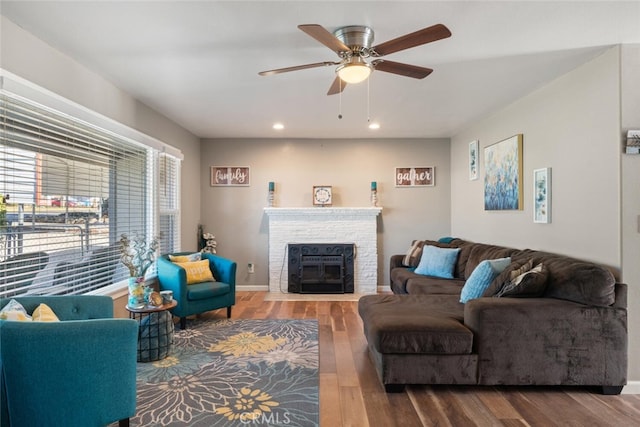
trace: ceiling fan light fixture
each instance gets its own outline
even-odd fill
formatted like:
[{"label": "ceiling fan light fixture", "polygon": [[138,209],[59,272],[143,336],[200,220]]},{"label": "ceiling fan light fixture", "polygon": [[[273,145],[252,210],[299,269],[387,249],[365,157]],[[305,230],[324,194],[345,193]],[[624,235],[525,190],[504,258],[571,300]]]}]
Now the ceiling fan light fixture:
[{"label": "ceiling fan light fixture", "polygon": [[356,84],[365,81],[370,75],[373,69],[362,57],[354,57],[348,62],[337,67],[336,72],[342,81],[349,84]]}]

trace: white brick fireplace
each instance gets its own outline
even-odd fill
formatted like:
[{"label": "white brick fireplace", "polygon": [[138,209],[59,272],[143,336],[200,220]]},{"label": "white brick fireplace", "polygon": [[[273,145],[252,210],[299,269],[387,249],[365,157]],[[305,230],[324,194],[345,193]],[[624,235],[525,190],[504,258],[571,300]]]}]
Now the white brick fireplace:
[{"label": "white brick fireplace", "polygon": [[288,243],[354,243],[356,247],[356,254],[354,266],[354,293],[361,294],[377,293],[378,256],[377,251],[377,217],[383,209],[379,207],[316,207],[312,208],[263,208],[269,219],[269,292],[287,292],[288,265],[286,252]]}]

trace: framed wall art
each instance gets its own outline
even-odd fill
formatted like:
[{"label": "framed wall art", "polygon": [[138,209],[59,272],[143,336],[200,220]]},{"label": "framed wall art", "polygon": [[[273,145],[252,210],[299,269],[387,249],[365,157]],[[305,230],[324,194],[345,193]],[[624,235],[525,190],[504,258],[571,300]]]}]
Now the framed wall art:
[{"label": "framed wall art", "polygon": [[534,223],[551,223],[551,168],[542,168],[533,170],[533,181],[534,185],[533,192],[534,198],[533,202],[534,208]]},{"label": "framed wall art", "polygon": [[522,178],[523,162],[523,134],[519,134],[484,148],[484,206],[485,210],[523,210],[523,182]]},{"label": "framed wall art", "polygon": [[469,171],[469,180],[478,180],[478,169],[479,165],[478,152],[478,140],[475,140],[469,143],[468,163]]},{"label": "framed wall art", "polygon": [[410,187],[433,186],[435,185],[435,167],[399,167],[395,168],[395,187]]},{"label": "framed wall art", "polygon": [[211,166],[210,171],[211,186],[250,186],[250,168],[246,166],[245,167],[233,166]]}]

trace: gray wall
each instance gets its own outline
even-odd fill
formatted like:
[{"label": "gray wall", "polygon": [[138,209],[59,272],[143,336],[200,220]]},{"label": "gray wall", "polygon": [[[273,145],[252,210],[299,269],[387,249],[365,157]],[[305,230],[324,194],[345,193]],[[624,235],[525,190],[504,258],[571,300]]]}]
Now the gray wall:
[{"label": "gray wall", "polygon": [[[519,248],[541,249],[587,259],[609,266],[619,278],[630,285],[629,303],[630,361],[636,359],[640,353],[640,329],[637,318],[640,307],[638,272],[639,243],[636,218],[640,210],[638,190],[640,156],[621,155],[621,86],[626,99],[624,106],[627,126],[638,128],[638,84],[630,75],[638,76],[638,50],[629,48],[627,55],[635,58],[624,62],[624,80],[621,80],[621,48],[616,46],[590,62],[572,71],[514,103],[493,116],[480,121],[452,138],[452,234],[476,241],[496,243]],[[519,211],[486,212],[483,208],[483,148],[518,133],[524,134],[524,209]],[[552,167],[552,224],[533,224],[532,199],[532,170],[544,167]],[[476,138],[480,141],[480,180],[468,181],[467,162],[468,143]],[[640,367],[630,362],[628,379],[637,382],[640,378]],[[628,260],[623,271],[623,259]]]},{"label": "gray wall", "polygon": [[[629,285],[629,323],[630,337],[629,341],[630,355],[630,361],[637,362],[640,357],[640,191],[640,155],[628,155],[622,154],[622,280]],[[622,49],[622,92],[622,115],[621,119],[623,134],[626,139],[627,130],[640,130],[640,71],[640,45],[624,45]],[[629,363],[629,378],[640,381],[640,365],[636,363]],[[636,391],[640,393],[640,385]]]},{"label": "gray wall", "polygon": [[184,155],[182,182],[183,194],[181,216],[181,225],[183,232],[182,247],[188,249],[196,249],[196,230],[200,214],[199,139],[184,129],[135,99],[102,77],[23,30],[4,17],[0,15],[0,67],[12,73],[61,96],[105,116],[180,149]]},{"label": "gray wall", "polygon": [[[613,49],[591,62],[571,72],[520,100],[493,116],[477,123],[452,139],[452,233],[473,240],[511,246],[550,250],[600,262],[616,268],[620,268],[620,209],[619,83],[617,61],[617,49]],[[523,174],[524,196],[524,209],[520,211],[484,211],[483,197],[484,159],[484,147],[519,133],[523,134],[524,169]],[[532,197],[532,173],[535,168],[552,167],[552,224],[533,224]],[[468,142],[479,139],[480,151],[480,179],[469,182],[467,171]]]},{"label": "gray wall", "polygon": [[[207,230],[216,235],[219,253],[237,260],[239,265],[237,278],[239,286],[252,286],[256,289],[265,289],[268,282],[268,222],[262,208],[267,204],[268,181],[275,181],[277,207],[312,207],[311,192],[313,185],[332,185],[335,206],[357,207],[370,206],[370,181],[378,182],[379,206],[384,207],[379,220],[379,261],[378,284],[388,284],[388,261],[391,254],[404,253],[413,238],[437,238],[450,232],[450,198],[449,139],[430,140],[408,139],[288,140],[284,139],[234,140],[203,140],[201,169],[203,222]],[[210,187],[209,182],[209,166],[251,166],[251,187]],[[436,170],[435,187],[395,188],[394,183],[394,168],[403,166],[434,166]],[[247,262],[255,262],[255,274],[248,275]]]}]

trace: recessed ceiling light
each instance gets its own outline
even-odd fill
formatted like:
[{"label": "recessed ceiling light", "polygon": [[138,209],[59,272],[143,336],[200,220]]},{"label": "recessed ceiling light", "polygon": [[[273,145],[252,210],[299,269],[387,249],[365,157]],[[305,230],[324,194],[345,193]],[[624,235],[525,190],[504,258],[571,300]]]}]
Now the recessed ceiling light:
[{"label": "recessed ceiling light", "polygon": [[276,123],[273,125],[273,129],[277,130],[281,130],[284,129],[284,125],[281,123]]},{"label": "recessed ceiling light", "polygon": [[370,123],[368,127],[370,128],[368,129],[376,130],[380,128],[380,124],[378,123],[373,122],[371,123]]}]

